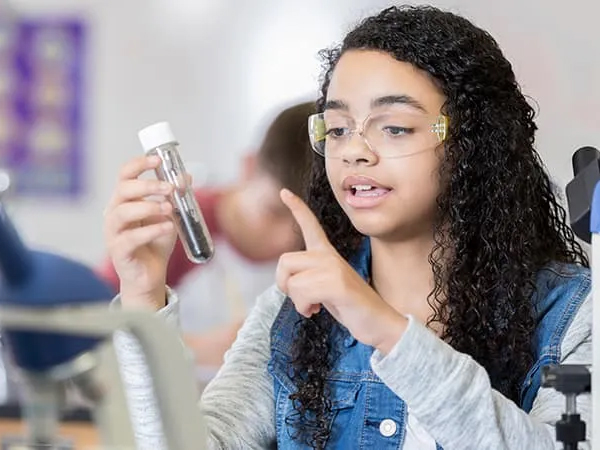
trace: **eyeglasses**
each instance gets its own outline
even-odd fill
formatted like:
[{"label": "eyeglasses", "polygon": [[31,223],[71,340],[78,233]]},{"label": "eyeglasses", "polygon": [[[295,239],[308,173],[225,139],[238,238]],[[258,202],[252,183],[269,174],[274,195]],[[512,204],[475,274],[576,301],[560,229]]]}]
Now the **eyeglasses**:
[{"label": "eyeglasses", "polygon": [[405,157],[435,148],[446,139],[448,131],[448,118],[444,115],[434,116],[408,112],[391,112],[367,116],[360,128],[356,127],[354,119],[343,113],[336,111],[328,111],[322,113],[311,115],[308,123],[311,146],[316,153],[328,158],[342,158],[346,147],[355,133],[361,136],[370,150],[385,158],[396,158]]}]

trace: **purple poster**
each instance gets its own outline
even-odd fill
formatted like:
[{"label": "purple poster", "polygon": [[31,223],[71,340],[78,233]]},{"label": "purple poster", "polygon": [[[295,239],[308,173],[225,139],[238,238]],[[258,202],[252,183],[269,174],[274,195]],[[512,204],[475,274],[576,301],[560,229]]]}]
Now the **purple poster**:
[{"label": "purple poster", "polygon": [[18,20],[9,24],[0,24],[0,166],[8,169],[13,177],[16,194],[42,196],[75,196],[81,192],[82,166],[81,162],[83,138],[82,90],[84,31],[83,23],[76,21],[50,21]]}]

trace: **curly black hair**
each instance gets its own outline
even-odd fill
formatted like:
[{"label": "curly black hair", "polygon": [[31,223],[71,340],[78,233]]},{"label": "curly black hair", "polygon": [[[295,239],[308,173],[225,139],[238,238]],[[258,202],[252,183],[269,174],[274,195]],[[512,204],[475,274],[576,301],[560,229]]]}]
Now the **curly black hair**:
[{"label": "curly black hair", "polygon": [[[397,60],[409,63],[428,74],[447,99],[442,110],[450,119],[450,127],[439,171],[442,189],[438,197],[433,249],[429,257],[436,285],[427,300],[435,311],[431,321],[443,323],[443,338],[457,350],[470,355],[487,370],[493,387],[518,404],[521,382],[533,363],[532,336],[535,326],[531,299],[538,271],[550,262],[556,261],[589,265],[586,255],[575,239],[556,191],[534,146],[535,124],[533,110],[520,90],[511,66],[492,37],[463,17],[428,6],[403,6],[389,8],[363,21],[346,36],[341,46],[321,52],[325,68],[317,109],[322,112],[331,77],[338,61],[345,52],[358,49],[385,52]],[[326,311],[296,324],[297,338],[293,344],[292,364],[297,391],[291,395],[296,413],[287,420],[296,430],[295,438],[315,448],[323,448],[329,436],[330,405],[326,378],[335,358],[330,340],[330,333],[336,323]],[[353,226],[335,199],[326,176],[323,158],[316,156],[312,166],[306,199],[338,252],[347,259],[355,252],[363,237]]]}]

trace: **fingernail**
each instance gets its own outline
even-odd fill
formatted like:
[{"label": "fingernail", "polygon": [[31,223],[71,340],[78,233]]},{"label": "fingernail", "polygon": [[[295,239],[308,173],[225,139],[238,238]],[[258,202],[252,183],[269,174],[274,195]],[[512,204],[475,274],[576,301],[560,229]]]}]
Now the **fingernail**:
[{"label": "fingernail", "polygon": [[171,184],[169,183],[161,183],[160,186],[160,191],[166,193],[170,192],[171,188]]},{"label": "fingernail", "polygon": [[293,198],[293,193],[287,189],[285,188],[284,187],[281,191],[281,194],[283,198],[289,199]]},{"label": "fingernail", "polygon": [[161,203],[161,211],[164,213],[170,212],[171,208],[171,207],[170,203],[166,202],[162,202],[164,203]]}]

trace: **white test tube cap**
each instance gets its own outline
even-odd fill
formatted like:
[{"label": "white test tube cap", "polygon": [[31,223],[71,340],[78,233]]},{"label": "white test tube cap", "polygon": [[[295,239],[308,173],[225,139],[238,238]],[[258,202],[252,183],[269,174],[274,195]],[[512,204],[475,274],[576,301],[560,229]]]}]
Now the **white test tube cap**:
[{"label": "white test tube cap", "polygon": [[148,152],[162,145],[173,143],[177,144],[177,141],[168,122],[159,122],[144,128],[138,132],[138,137],[145,152]]}]

